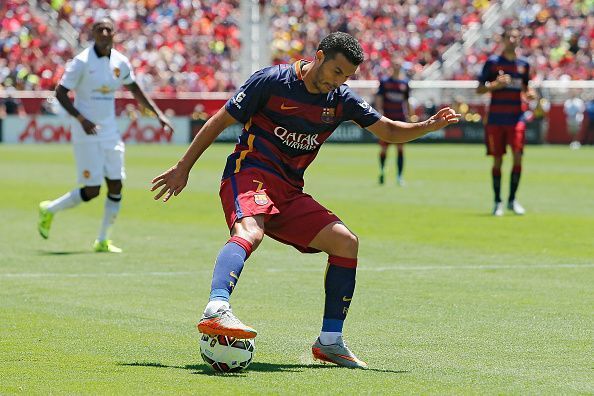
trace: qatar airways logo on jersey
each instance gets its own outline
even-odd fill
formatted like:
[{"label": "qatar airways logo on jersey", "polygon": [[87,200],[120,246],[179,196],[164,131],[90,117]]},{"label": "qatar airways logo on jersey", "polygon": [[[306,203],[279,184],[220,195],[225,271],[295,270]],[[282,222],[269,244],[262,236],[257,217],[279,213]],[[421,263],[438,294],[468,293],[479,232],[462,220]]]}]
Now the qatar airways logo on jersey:
[{"label": "qatar airways logo on jersey", "polygon": [[289,132],[288,130],[279,126],[274,129],[274,134],[287,146],[294,149],[310,151],[317,149],[321,145],[317,140],[319,134],[310,134]]}]

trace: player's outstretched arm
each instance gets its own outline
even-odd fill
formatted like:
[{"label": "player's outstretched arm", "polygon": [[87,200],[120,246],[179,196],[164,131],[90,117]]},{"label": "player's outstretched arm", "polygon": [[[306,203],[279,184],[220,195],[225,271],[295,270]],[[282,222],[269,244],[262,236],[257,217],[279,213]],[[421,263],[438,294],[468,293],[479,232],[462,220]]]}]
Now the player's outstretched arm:
[{"label": "player's outstretched arm", "polygon": [[448,125],[456,123],[460,120],[461,114],[457,114],[453,109],[447,107],[442,109],[425,121],[414,123],[410,123],[392,120],[384,116],[378,121],[372,125],[365,128],[379,138],[387,142],[394,143],[404,143],[415,139],[433,131],[438,130]]},{"label": "player's outstretched arm", "polygon": [[157,200],[163,197],[164,202],[168,201],[173,195],[177,196],[186,186],[191,168],[203,153],[214,141],[219,134],[227,127],[236,122],[236,121],[223,107],[211,118],[207,121],[196,135],[194,139],[178,163],[156,177],[151,182],[153,185],[150,191],[160,190],[153,199]]}]

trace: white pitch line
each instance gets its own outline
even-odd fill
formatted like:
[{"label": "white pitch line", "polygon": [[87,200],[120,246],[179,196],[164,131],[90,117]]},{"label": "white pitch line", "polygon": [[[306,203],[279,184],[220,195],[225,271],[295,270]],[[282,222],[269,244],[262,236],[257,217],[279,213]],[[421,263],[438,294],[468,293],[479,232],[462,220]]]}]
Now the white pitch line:
[{"label": "white pitch line", "polygon": [[[394,271],[406,271],[467,270],[526,269],[569,269],[594,268],[594,263],[589,264],[546,264],[524,265],[471,265],[449,266],[395,266],[373,267],[363,267],[357,269],[361,271],[377,272]],[[56,277],[60,278],[111,277],[155,276],[184,276],[208,273],[212,273],[212,270],[204,270],[202,271],[175,271],[167,272],[163,271],[141,272],[117,272],[95,273],[8,273],[0,274],[0,278],[33,278]],[[323,272],[325,268],[266,268],[265,272]]]}]

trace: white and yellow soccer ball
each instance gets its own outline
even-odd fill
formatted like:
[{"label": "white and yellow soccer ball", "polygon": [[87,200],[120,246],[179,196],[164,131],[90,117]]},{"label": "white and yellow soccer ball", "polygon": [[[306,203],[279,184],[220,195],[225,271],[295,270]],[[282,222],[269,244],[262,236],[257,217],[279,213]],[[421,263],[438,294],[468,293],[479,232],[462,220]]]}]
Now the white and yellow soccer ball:
[{"label": "white and yellow soccer ball", "polygon": [[252,361],[255,351],[255,344],[254,339],[237,339],[232,337],[221,335],[212,335],[202,334],[200,342],[200,351],[203,359],[213,370],[221,372],[236,372],[244,369],[248,367]]}]

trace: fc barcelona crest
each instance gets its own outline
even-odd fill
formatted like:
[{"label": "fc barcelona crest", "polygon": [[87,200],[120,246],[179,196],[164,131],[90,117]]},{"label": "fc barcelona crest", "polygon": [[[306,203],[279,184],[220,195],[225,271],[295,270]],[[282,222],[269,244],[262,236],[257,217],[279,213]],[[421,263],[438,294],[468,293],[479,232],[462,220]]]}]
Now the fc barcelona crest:
[{"label": "fc barcelona crest", "polygon": [[268,202],[268,198],[266,194],[262,193],[256,193],[258,194],[254,194],[254,200],[256,204],[262,206],[262,205],[266,205]]},{"label": "fc barcelona crest", "polygon": [[517,68],[518,73],[520,74],[524,74],[526,70],[525,71],[525,66],[523,65],[518,65]]},{"label": "fc barcelona crest", "polygon": [[334,123],[335,121],[335,108],[323,108],[321,115],[321,121],[324,123]]},{"label": "fc barcelona crest", "polygon": [[114,74],[116,78],[120,78],[119,77],[121,73],[120,69],[116,67],[113,71],[114,71]]}]

